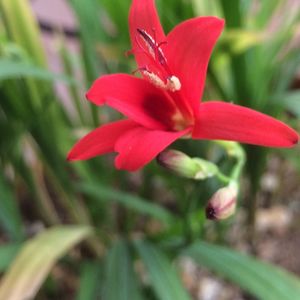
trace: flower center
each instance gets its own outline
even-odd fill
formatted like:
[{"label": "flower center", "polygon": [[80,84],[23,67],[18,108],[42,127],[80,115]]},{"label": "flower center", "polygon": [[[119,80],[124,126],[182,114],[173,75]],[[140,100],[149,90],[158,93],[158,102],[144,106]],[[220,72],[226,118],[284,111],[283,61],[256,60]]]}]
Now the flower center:
[{"label": "flower center", "polygon": [[172,118],[173,124],[173,130],[178,131],[184,130],[186,128],[191,126],[192,125],[191,122],[187,121],[189,120],[185,118],[179,110],[178,110],[173,114]]},{"label": "flower center", "polygon": [[[153,28],[154,38],[148,33],[144,29],[137,29],[136,43],[138,47],[147,57],[149,61],[149,66],[145,66],[138,69],[151,83],[160,88],[173,92],[177,91],[181,89],[181,84],[179,79],[173,74],[168,66],[166,58],[160,46],[167,42],[163,42],[157,43],[155,36],[155,31]],[[143,43],[142,45],[141,40]]]}]

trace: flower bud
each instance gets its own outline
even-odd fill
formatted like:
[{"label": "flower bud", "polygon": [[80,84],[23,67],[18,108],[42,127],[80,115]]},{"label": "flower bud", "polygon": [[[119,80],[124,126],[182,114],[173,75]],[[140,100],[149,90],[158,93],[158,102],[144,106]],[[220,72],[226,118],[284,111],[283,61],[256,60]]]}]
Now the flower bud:
[{"label": "flower bud", "polygon": [[229,217],[234,214],[236,208],[237,196],[238,190],[236,182],[232,182],[234,183],[231,183],[227,186],[220,189],[213,195],[208,204],[206,208],[206,217],[211,220],[220,220],[225,219]]},{"label": "flower bud", "polygon": [[188,178],[197,179],[199,180],[214,176],[218,171],[218,169],[216,165],[208,161],[202,159],[196,158],[192,158],[182,152],[174,150],[166,150],[162,152],[157,156],[157,162],[162,166],[170,170],[180,176]]},{"label": "flower bud", "polygon": [[184,153],[179,151],[173,150],[166,150],[162,152],[157,156],[157,162],[163,167],[167,169],[172,171],[178,175],[185,177],[193,177],[196,171],[196,167],[191,158]]}]

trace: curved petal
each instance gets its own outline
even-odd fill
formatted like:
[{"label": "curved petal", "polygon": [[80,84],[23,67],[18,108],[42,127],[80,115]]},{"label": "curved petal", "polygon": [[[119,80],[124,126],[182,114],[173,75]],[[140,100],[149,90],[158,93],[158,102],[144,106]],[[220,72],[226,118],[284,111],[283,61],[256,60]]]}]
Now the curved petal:
[{"label": "curved petal", "polygon": [[86,135],[75,144],[67,156],[67,160],[71,161],[76,160],[85,160],[91,158],[95,156],[100,155],[114,151],[114,146],[116,141],[121,135],[130,130],[138,126],[137,124],[129,120],[122,120],[112,123],[106,124],[92,131]]},{"label": "curved petal", "polygon": [[172,117],[176,112],[175,107],[166,93],[155,87],[147,81],[136,77],[124,74],[116,74],[101,77],[94,82],[91,88],[86,95],[87,99],[97,105],[106,104],[124,114],[124,115],[145,127],[155,129],[165,129],[172,128],[173,124]]},{"label": "curved petal", "polygon": [[184,135],[190,131],[190,129],[186,129],[182,131],[176,132],[165,131],[151,130],[141,127],[129,131],[125,134],[120,137],[116,143],[115,147],[115,151],[119,153],[115,161],[116,168],[120,169],[124,169],[130,171],[134,171],[142,167],[148,163],[163,150],[169,145],[177,139]]},{"label": "curved petal", "polygon": [[137,30],[142,29],[153,37],[157,42],[161,42],[165,41],[165,35],[159,19],[155,5],[154,0],[133,0],[130,10],[129,17],[129,25],[130,35],[132,46],[133,52],[135,56],[137,63],[139,67],[144,67],[149,64],[149,60],[141,50],[140,46],[137,41],[139,40],[139,36]]},{"label": "curved petal", "polygon": [[199,117],[199,102],[201,99],[205,83],[208,64],[213,48],[224,27],[224,20],[214,17],[198,17],[184,22],[175,27],[167,36],[167,44],[163,48],[168,61],[169,68],[176,77],[178,77],[181,83],[181,89],[182,99],[188,102],[190,106],[193,110],[196,117]]},{"label": "curved petal", "polygon": [[291,147],[297,143],[299,137],[296,132],[285,124],[271,117],[248,108],[228,103],[214,101],[216,102],[212,102],[202,103],[200,106],[200,118],[196,123],[192,134],[193,138],[200,139],[214,139],[238,141],[238,142],[271,147]]}]

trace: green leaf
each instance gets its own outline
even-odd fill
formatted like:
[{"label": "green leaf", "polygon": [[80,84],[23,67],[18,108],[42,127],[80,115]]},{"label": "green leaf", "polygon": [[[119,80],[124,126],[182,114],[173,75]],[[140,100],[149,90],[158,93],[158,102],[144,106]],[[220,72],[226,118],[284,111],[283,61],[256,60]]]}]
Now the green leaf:
[{"label": "green leaf", "polygon": [[32,10],[30,0],[0,0],[0,10],[3,15],[5,19],[5,24],[12,40],[13,40],[30,54],[34,61],[37,65],[45,67],[46,65],[46,55],[44,50],[39,28],[38,24]]},{"label": "green leaf", "polygon": [[216,1],[205,1],[193,0],[191,1],[194,8],[195,14],[197,16],[217,16],[222,17],[221,11],[220,10],[220,6],[218,2]]},{"label": "green leaf", "polygon": [[289,92],[282,95],[276,95],[273,102],[282,107],[290,112],[300,118],[300,91],[292,91],[294,92]]},{"label": "green leaf", "polygon": [[106,281],[104,293],[104,299],[111,300],[138,300],[142,299],[142,296],[138,286],[138,282],[133,269],[133,261],[130,254],[128,245],[126,241],[117,241],[113,246],[108,253],[106,260]]},{"label": "green leaf", "polygon": [[185,250],[183,254],[192,258],[200,265],[214,271],[225,278],[237,284],[241,287],[255,296],[259,299],[268,300],[294,300],[299,298],[300,292],[300,282],[298,278],[279,268],[263,262],[261,262],[252,257],[245,255],[224,247],[212,245],[204,242],[197,242]]},{"label": "green leaf", "polygon": [[9,59],[2,58],[0,61],[0,80],[11,79],[22,77],[31,77],[37,79],[51,81],[63,81],[70,84],[75,82],[74,80],[66,76],[53,73],[47,70],[42,68],[23,61],[17,61]]},{"label": "green leaf", "polygon": [[53,266],[59,258],[66,254],[73,246],[85,238],[91,233],[91,228],[84,226],[58,226],[43,232],[34,238],[26,242],[22,248],[8,271],[4,276],[1,282],[0,289],[0,299],[11,300],[19,300],[32,299],[36,294],[45,279]]},{"label": "green leaf", "polygon": [[223,42],[225,42],[231,50],[232,54],[240,54],[244,52],[245,52],[251,48],[260,44],[264,41],[265,37],[265,33],[263,31],[259,31],[242,29],[230,29],[225,32],[223,36]]},{"label": "green leaf", "polygon": [[[249,88],[247,74],[248,69],[246,56],[244,52],[238,55],[230,55],[230,65],[233,77],[233,81],[232,82],[234,87],[235,93],[234,97],[240,101],[239,105],[240,104],[247,106],[250,106],[248,102],[250,101],[252,92]],[[223,11],[226,22],[226,29],[231,29],[238,30],[243,28],[243,22],[244,20],[241,7],[243,1],[233,1],[219,0]]]},{"label": "green leaf", "polygon": [[94,80],[98,75],[100,71],[103,66],[103,61],[100,61],[99,56],[97,52],[96,45],[99,42],[99,38],[102,33],[102,29],[103,25],[100,23],[99,12],[99,1],[95,0],[87,0],[83,1],[79,0],[70,0],[69,3],[75,14],[80,25],[80,32],[81,46],[85,68],[88,81]]},{"label": "green leaf", "polygon": [[132,195],[128,193],[120,192],[108,188],[100,185],[99,183],[83,183],[85,184],[80,184],[79,189],[82,192],[89,195],[94,196],[101,201],[114,201],[119,203],[123,205],[128,208],[143,214],[151,216],[160,220],[166,223],[171,223],[174,219],[172,215],[168,211],[156,204],[150,203],[146,200],[137,196]]},{"label": "green leaf", "polygon": [[275,11],[278,7],[283,1],[281,0],[265,0],[261,2],[260,8],[254,20],[255,24],[257,27],[258,28],[264,28],[273,16],[275,13]]},{"label": "green leaf", "polygon": [[21,215],[18,207],[17,202],[10,188],[2,174],[0,174],[0,226],[4,228],[9,235],[13,240],[18,241],[22,240],[24,236],[23,232]]},{"label": "green leaf", "polygon": [[9,266],[17,254],[17,253],[19,250],[21,245],[19,244],[7,244],[0,247],[0,272],[2,272],[6,270]]},{"label": "green leaf", "polygon": [[80,286],[76,299],[79,300],[92,300],[97,299],[96,297],[100,290],[99,288],[99,284],[101,284],[101,276],[102,266],[99,262],[95,261],[97,262],[85,262],[83,265],[81,273],[80,282]]},{"label": "green leaf", "polygon": [[190,299],[180,280],[175,268],[168,260],[166,256],[157,248],[149,243],[144,241],[139,240],[135,241],[135,245],[143,262],[144,263],[149,274],[149,277],[155,291],[159,299],[164,300],[186,300]]}]

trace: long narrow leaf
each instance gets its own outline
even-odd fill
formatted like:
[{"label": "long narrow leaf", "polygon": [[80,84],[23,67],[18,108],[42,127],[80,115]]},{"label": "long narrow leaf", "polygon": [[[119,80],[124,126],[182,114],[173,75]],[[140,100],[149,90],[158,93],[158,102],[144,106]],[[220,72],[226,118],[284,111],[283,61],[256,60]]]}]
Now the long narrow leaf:
[{"label": "long narrow leaf", "polygon": [[11,59],[0,59],[0,80],[11,79],[23,77],[31,77],[37,79],[51,81],[63,81],[66,83],[73,83],[76,82],[72,79],[60,74],[56,74],[49,71],[40,67],[30,64],[26,62],[10,60]]},{"label": "long narrow leaf", "polygon": [[1,0],[0,5],[1,11],[3,14],[6,26],[8,31],[11,36],[12,40],[16,41],[28,54],[30,54],[34,62],[38,65],[44,67],[46,66],[46,55],[42,45],[42,40],[37,22],[32,11],[31,6],[28,0]]},{"label": "long narrow leaf", "polygon": [[5,244],[7,245],[0,246],[0,272],[2,272],[6,270],[17,254],[20,248],[20,244]]},{"label": "long narrow leaf", "polygon": [[291,92],[288,92],[282,95],[276,95],[276,98],[274,99],[274,103],[284,109],[295,115],[299,118],[300,118],[300,91],[295,91]]},{"label": "long narrow leaf", "polygon": [[300,283],[299,279],[286,272],[279,268],[263,262],[261,262],[252,257],[244,255],[232,250],[219,246],[211,245],[204,242],[197,242],[183,252],[183,254],[189,256],[202,266],[214,271],[229,280],[235,283],[255,296],[259,299],[266,300],[292,300],[299,299],[300,291]]},{"label": "long narrow leaf", "polygon": [[90,227],[78,226],[67,226],[63,227],[57,227],[47,230],[31,240],[25,243],[20,252],[17,256],[10,268],[2,280],[0,286],[0,299],[11,300],[19,300],[32,299],[36,294],[49,272],[58,259],[66,253],[71,248],[76,244],[88,236],[91,232]]},{"label": "long narrow leaf", "polygon": [[13,240],[18,241],[22,240],[24,235],[23,236],[22,220],[20,212],[15,198],[9,187],[2,174],[0,172],[0,227],[4,227],[5,230],[8,234]]},{"label": "long narrow leaf", "polygon": [[170,223],[173,221],[173,217],[168,211],[161,207],[153,203],[150,203],[146,200],[137,196],[132,195],[127,193],[116,191],[103,186],[97,183],[93,184],[94,183],[84,183],[79,186],[79,190],[86,194],[97,197],[101,201],[114,201],[119,203],[123,205],[128,208],[143,214],[151,216],[160,220],[166,223]]},{"label": "long narrow leaf", "polygon": [[106,276],[106,283],[104,293],[104,299],[109,300],[141,300],[142,296],[138,287],[137,279],[134,273],[133,266],[133,261],[130,254],[128,244],[124,241],[119,241],[113,245],[108,254],[106,261],[107,261]]},{"label": "long narrow leaf", "polygon": [[97,295],[100,291],[100,287],[99,289],[100,283],[102,270],[102,266],[99,262],[95,261],[97,262],[85,262],[82,268],[80,282],[80,287],[77,295],[76,300],[93,300],[98,299]]},{"label": "long narrow leaf", "polygon": [[143,262],[144,263],[149,274],[149,277],[158,298],[162,300],[186,300],[190,299],[190,298],[184,288],[175,269],[168,260],[167,258],[159,249],[147,242],[139,240],[135,242],[135,245]]}]

